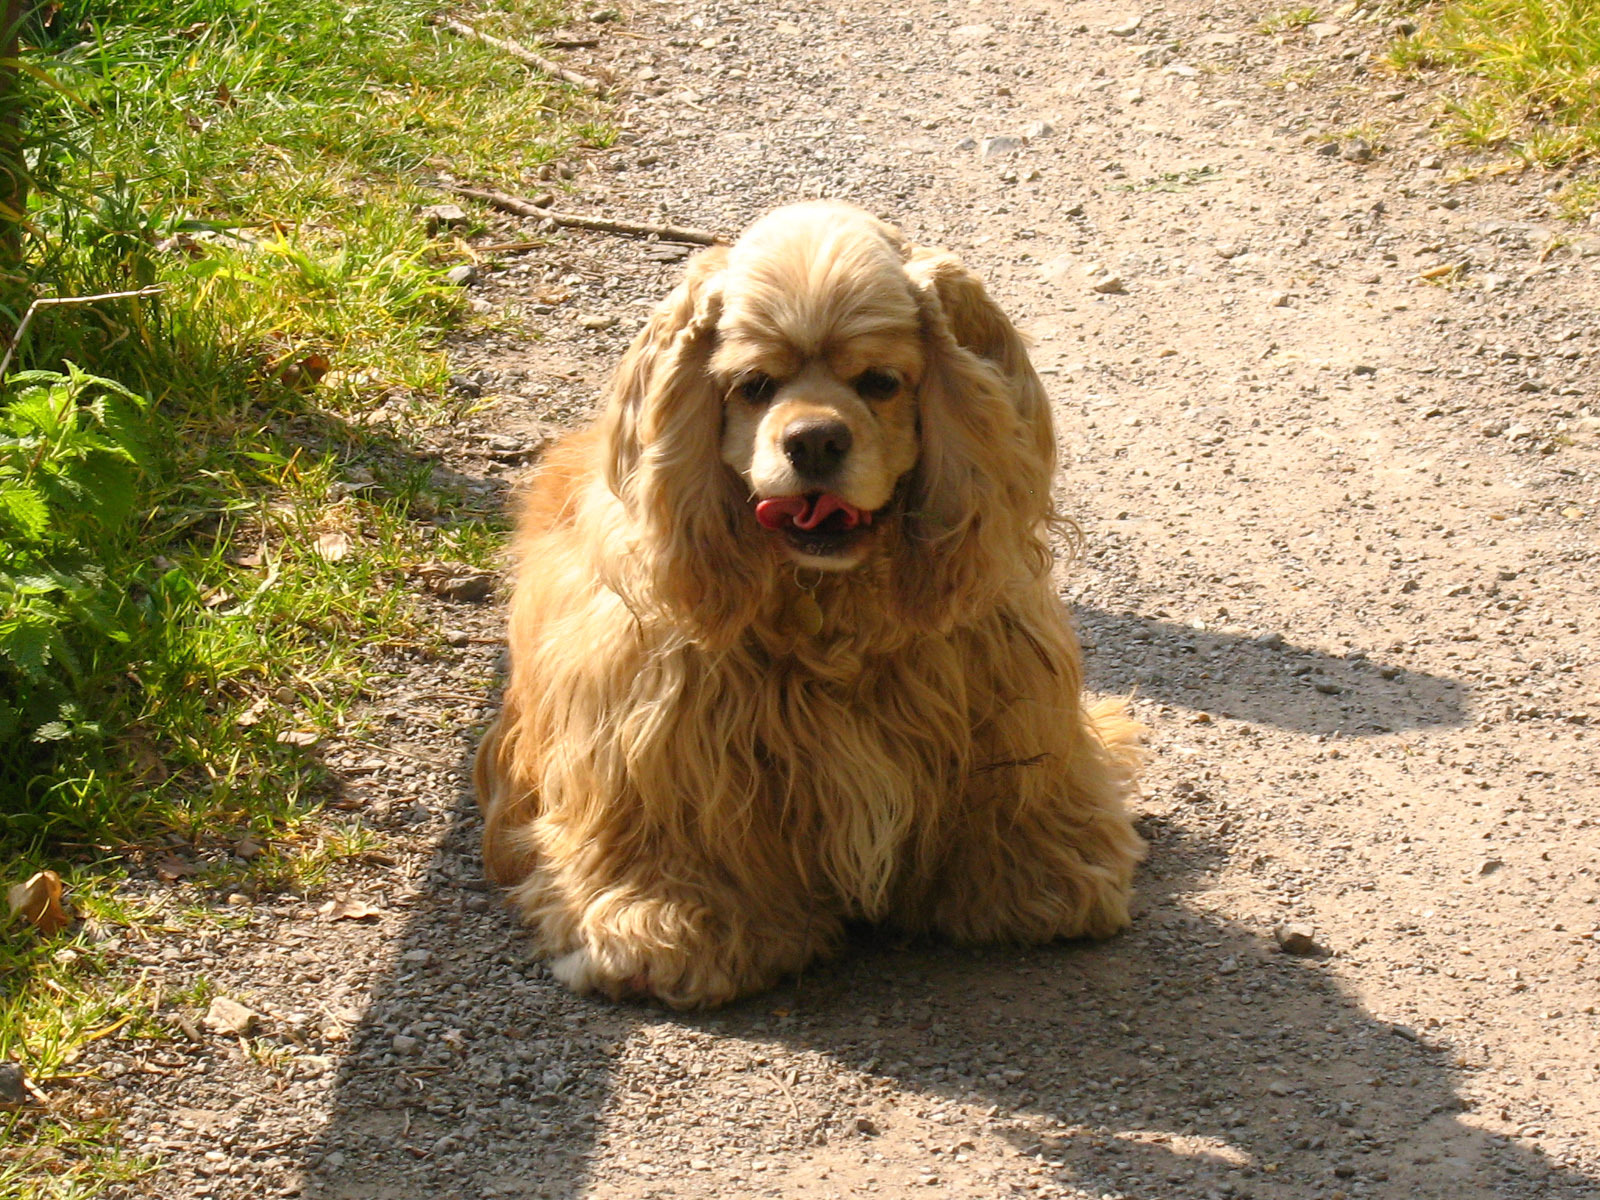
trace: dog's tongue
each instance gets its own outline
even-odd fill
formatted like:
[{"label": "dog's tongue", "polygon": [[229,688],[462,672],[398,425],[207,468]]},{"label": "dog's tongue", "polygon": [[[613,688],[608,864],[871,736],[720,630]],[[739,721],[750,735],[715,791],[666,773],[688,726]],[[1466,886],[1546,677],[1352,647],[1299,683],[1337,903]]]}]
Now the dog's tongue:
[{"label": "dog's tongue", "polygon": [[836,513],[843,513],[842,526],[846,530],[871,522],[872,512],[857,507],[831,493],[824,492],[811,496],[793,496],[769,498],[756,503],[755,514],[758,522],[768,529],[777,530],[789,523],[808,532]]}]

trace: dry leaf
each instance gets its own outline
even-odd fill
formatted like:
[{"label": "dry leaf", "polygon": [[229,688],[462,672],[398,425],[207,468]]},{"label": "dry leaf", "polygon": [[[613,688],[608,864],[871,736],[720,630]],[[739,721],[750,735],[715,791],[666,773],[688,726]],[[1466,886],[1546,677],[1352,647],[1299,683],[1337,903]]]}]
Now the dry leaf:
[{"label": "dry leaf", "polygon": [[430,592],[453,600],[474,601],[486,599],[494,591],[497,581],[496,573],[460,564],[431,561],[417,565],[415,571]]},{"label": "dry leaf", "polygon": [[316,553],[325,560],[331,562],[339,562],[346,558],[350,551],[350,542],[347,534],[340,530],[320,534],[315,545]]},{"label": "dry leaf", "polygon": [[301,730],[288,730],[279,733],[276,738],[277,743],[302,747],[308,747],[316,745],[320,740],[320,735],[313,731]]},{"label": "dry leaf", "polygon": [[168,854],[154,864],[158,878],[166,882],[172,882],[198,874],[200,869],[198,865],[191,861]]},{"label": "dry leaf", "polygon": [[19,914],[45,936],[53,935],[71,924],[73,918],[61,904],[63,886],[59,876],[54,870],[44,870],[36,873],[25,882],[11,887],[8,892],[8,903],[12,914]]},{"label": "dry leaf", "polygon": [[249,727],[257,724],[270,706],[270,698],[264,696],[259,698],[247,709],[235,718],[236,725],[242,727]]},{"label": "dry leaf", "polygon": [[330,921],[344,919],[359,921],[379,917],[383,912],[362,900],[353,898],[344,898],[327,902],[319,908],[319,914],[325,919]]}]

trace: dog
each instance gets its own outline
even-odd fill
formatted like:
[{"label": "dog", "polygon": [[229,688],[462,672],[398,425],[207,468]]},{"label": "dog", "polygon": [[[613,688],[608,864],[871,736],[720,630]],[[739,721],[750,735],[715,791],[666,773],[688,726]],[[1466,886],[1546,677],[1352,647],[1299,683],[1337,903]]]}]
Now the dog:
[{"label": "dog", "polygon": [[837,946],[847,922],[874,922],[966,943],[1108,936],[1127,924],[1131,877],[1144,849],[1125,807],[1136,786],[1140,730],[1121,701],[1084,702],[1079,645],[1051,580],[1050,529],[1069,529],[1051,500],[1055,444],[1048,401],[1019,334],[957,257],[905,243],[895,228],[843,203],[808,202],[774,210],[731,245],[701,252],[625,353],[598,421],[552,446],[522,497],[508,640],[511,666],[501,711],[484,735],[474,764],[487,877],[505,887],[559,980],[578,992],[655,999],[677,1008],[712,1007],[769,987]]}]

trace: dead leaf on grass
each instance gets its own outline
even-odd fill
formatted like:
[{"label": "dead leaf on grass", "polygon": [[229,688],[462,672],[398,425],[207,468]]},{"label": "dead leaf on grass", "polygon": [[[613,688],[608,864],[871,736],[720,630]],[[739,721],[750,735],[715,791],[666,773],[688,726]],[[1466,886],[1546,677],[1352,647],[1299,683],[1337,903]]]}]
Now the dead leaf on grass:
[{"label": "dead leaf on grass", "polygon": [[276,741],[280,744],[290,745],[305,748],[316,745],[320,740],[320,735],[314,731],[302,730],[287,730],[279,733],[276,737]]},{"label": "dead leaf on grass", "polygon": [[344,560],[350,554],[351,544],[348,535],[341,531],[332,531],[320,534],[315,545],[315,552],[323,559],[330,562],[338,562]]},{"label": "dead leaf on grass", "polygon": [[239,714],[235,719],[236,725],[240,727],[249,727],[257,725],[270,706],[270,698],[264,696],[259,698],[247,709]]},{"label": "dead leaf on grass", "polygon": [[159,879],[166,882],[173,882],[197,875],[201,868],[194,862],[171,855],[167,855],[155,862],[154,868]]},{"label": "dead leaf on grass", "polygon": [[418,565],[414,570],[429,592],[449,599],[465,601],[478,601],[488,598],[493,592],[498,581],[496,573],[462,564],[430,561]]},{"label": "dead leaf on grass", "polygon": [[74,919],[61,903],[63,887],[59,874],[52,870],[43,870],[36,873],[25,882],[12,886],[7,893],[8,904],[13,915],[19,915],[46,936],[52,935],[69,926]]},{"label": "dead leaf on grass", "polygon": [[377,918],[382,915],[382,910],[375,907],[360,899],[347,897],[326,902],[317,910],[324,919],[331,921],[344,919],[358,921]]}]

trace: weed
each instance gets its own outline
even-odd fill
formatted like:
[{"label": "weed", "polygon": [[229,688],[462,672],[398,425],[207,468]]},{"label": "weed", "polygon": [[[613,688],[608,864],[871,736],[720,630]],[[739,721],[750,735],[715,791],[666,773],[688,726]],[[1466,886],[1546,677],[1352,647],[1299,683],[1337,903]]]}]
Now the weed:
[{"label": "weed", "polygon": [[1595,22],[1593,0],[1452,0],[1416,36],[1396,41],[1388,52],[1386,63],[1397,72],[1418,73],[1446,69],[1475,79],[1473,93],[1447,102],[1449,138],[1459,144],[1484,149],[1506,149],[1526,164],[1556,167],[1592,157],[1600,150],[1600,91],[1594,84],[1600,73],[1600,23]]},{"label": "weed", "polygon": [[1309,6],[1302,6],[1283,10],[1270,16],[1258,24],[1257,31],[1264,35],[1271,35],[1298,31],[1318,21],[1320,16],[1319,10]]}]

